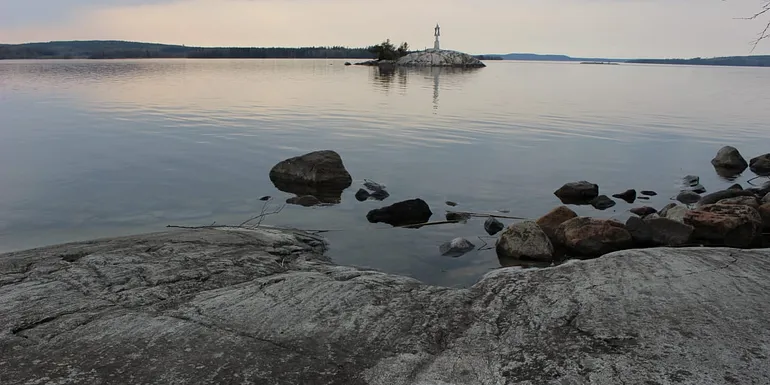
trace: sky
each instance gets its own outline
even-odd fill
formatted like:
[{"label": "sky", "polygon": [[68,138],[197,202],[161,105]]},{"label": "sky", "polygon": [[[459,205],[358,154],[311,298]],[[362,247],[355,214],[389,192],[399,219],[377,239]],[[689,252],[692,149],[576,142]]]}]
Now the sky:
[{"label": "sky", "polygon": [[474,54],[520,52],[608,58],[641,58],[702,57],[757,54],[770,54],[770,40],[759,44],[752,54],[752,42],[768,20],[738,20],[760,10],[764,0],[387,0],[26,0],[0,0],[0,44],[60,40],[128,40],[199,46],[369,46],[388,38],[395,42],[407,41],[414,50],[433,46],[433,27],[440,22],[442,29],[442,47]]}]

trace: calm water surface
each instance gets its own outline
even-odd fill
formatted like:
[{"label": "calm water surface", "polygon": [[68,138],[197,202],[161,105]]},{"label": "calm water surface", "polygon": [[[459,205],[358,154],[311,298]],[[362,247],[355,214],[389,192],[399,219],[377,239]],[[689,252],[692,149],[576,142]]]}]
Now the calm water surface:
[{"label": "calm water surface", "polygon": [[[585,179],[600,184],[601,192],[610,195],[629,188],[654,189],[662,194],[650,203],[658,208],[668,203],[683,175],[698,174],[710,192],[730,185],[711,169],[709,162],[720,145],[736,145],[748,158],[770,151],[770,70],[761,68],[646,66],[596,66],[567,63],[489,62],[487,68],[469,72],[423,70],[380,74],[376,68],[346,67],[338,60],[145,60],[137,61],[0,61],[0,252],[69,241],[161,230],[167,225],[237,224],[260,211],[263,194],[283,200],[290,196],[275,189],[268,177],[269,169],[280,160],[314,150],[333,149],[340,153],[355,182],[337,206],[312,208],[290,207],[266,220],[267,224],[342,231],[328,233],[331,256],[337,263],[365,266],[412,276],[434,284],[466,286],[500,265],[493,250],[473,252],[457,259],[439,256],[438,244],[462,235],[482,247],[483,220],[411,230],[366,222],[367,211],[403,199],[421,197],[431,204],[435,221],[444,217],[446,199],[460,203],[459,209],[478,211],[510,210],[512,215],[536,218],[560,203],[551,193],[565,182]],[[384,202],[357,202],[353,196],[365,177],[386,184],[392,197]],[[602,212],[577,206],[579,214],[624,219],[632,206],[620,201],[615,208]]]}]

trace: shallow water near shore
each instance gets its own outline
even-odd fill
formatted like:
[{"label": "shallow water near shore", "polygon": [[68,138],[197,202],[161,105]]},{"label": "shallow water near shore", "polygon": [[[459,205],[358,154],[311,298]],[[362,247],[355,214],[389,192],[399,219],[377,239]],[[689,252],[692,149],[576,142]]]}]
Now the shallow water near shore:
[{"label": "shallow water near shore", "polygon": [[[710,193],[736,183],[718,177],[709,162],[721,145],[734,145],[748,158],[770,152],[770,96],[765,89],[770,82],[770,70],[755,68],[623,65],[593,66],[573,63],[487,62],[488,68],[470,71],[409,70],[383,74],[373,67],[344,66],[340,60],[128,60],[122,61],[0,61],[0,252],[70,241],[164,230],[166,225],[237,224],[262,210],[261,195],[276,197],[271,209],[290,196],[275,189],[267,176],[271,167],[281,160],[315,150],[330,149],[339,152],[354,181],[337,206],[309,208],[290,206],[265,220],[265,224],[329,230],[330,255],[336,263],[370,267],[389,272],[409,275],[434,285],[467,286],[500,264],[493,250],[475,251],[458,258],[441,257],[438,245],[460,235],[483,247],[483,221],[400,230],[365,221],[367,211],[405,199],[421,197],[431,205],[434,220],[442,220],[447,209],[487,212],[510,209],[510,215],[535,219],[560,203],[552,193],[565,182],[586,180],[599,184],[601,194],[611,195],[630,188],[658,191],[658,197],[631,205],[619,200],[614,208],[599,212],[590,207],[573,207],[579,214],[624,220],[632,207],[647,204],[660,209],[679,191],[679,180],[686,174],[697,174]],[[353,196],[365,178],[386,184],[391,195],[385,202],[358,202]],[[742,183],[754,176],[748,171],[735,181]],[[455,209],[445,206],[446,199],[459,203]]]}]

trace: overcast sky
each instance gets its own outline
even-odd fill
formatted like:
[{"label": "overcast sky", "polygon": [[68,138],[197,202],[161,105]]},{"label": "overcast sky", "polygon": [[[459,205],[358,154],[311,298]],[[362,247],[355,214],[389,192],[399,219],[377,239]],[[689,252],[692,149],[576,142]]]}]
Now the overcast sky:
[{"label": "overcast sky", "polygon": [[[432,46],[434,24],[439,21],[442,27],[442,47],[476,54],[520,52],[568,54],[574,56],[616,57],[621,58],[750,55],[751,42],[764,26],[762,21],[735,20],[758,11],[763,0],[388,0],[57,0],[0,0],[0,43],[17,43],[35,41],[113,39],[207,46],[300,46],[325,45],[367,46],[388,38],[396,42],[407,41],[414,49]],[[754,54],[770,54],[770,40],[755,49]]]}]

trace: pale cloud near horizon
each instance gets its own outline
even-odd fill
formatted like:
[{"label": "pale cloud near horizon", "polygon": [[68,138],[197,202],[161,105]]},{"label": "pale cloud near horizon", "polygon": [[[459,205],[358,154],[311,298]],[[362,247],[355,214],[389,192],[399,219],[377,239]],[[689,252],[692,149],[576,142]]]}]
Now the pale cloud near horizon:
[{"label": "pale cloud near horizon", "polygon": [[[624,58],[639,57],[677,57],[747,55],[751,50],[750,42],[764,26],[761,21],[735,20],[758,11],[761,2],[748,0],[527,0],[391,0],[386,2],[361,0],[24,0],[0,0],[0,43],[18,43],[31,41],[116,39],[202,46],[318,46],[341,45],[355,47],[366,46],[388,38],[396,42],[407,41],[414,49],[432,45],[433,25],[439,21],[442,26],[442,43],[445,48],[475,53],[529,52]],[[753,54],[770,53],[769,42],[759,46]]]}]

